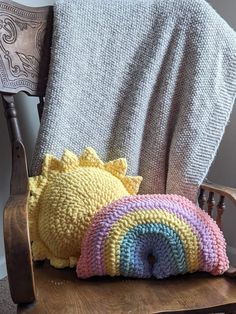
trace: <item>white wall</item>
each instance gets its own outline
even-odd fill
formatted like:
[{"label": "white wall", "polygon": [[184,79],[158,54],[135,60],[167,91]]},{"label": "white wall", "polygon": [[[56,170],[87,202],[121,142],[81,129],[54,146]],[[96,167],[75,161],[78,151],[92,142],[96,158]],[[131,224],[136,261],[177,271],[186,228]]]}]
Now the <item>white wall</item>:
[{"label": "white wall", "polygon": [[[210,171],[208,178],[216,182],[227,185],[236,187],[236,165],[235,167],[236,153],[235,137],[236,133],[236,105],[234,111],[231,117],[231,122],[227,129],[221,146],[215,161]],[[36,107],[37,99],[28,97],[24,95],[19,95],[17,98],[21,122],[24,118],[25,123],[23,125],[22,123],[23,135],[26,145],[27,152],[31,157],[39,124],[37,114]],[[10,149],[6,124],[3,117],[2,106],[0,106],[0,214],[1,214],[3,207],[8,196],[8,192],[10,171]],[[232,262],[236,265],[236,234],[235,229],[236,213],[236,209],[231,206],[226,210],[224,222],[227,240],[230,246],[229,255]],[[236,18],[235,14],[236,10],[236,0],[226,0],[222,1],[218,0],[208,0],[226,20],[236,29]],[[0,215],[0,278],[4,276],[5,272],[4,259],[4,251],[2,229],[2,219]],[[36,6],[52,4],[54,0],[18,0],[17,2],[27,5]]]}]

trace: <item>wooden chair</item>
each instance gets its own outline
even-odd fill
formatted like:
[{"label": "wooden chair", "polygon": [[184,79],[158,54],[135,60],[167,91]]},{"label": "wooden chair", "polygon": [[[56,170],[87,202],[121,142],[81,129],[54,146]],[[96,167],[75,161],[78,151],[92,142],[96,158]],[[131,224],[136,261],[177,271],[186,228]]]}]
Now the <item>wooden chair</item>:
[{"label": "wooden chair", "polygon": [[[217,312],[236,313],[236,281],[232,277],[236,276],[236,270],[231,267],[225,276],[215,278],[207,274],[200,273],[162,280],[140,280],[120,278],[103,278],[87,280],[78,280],[74,270],[65,269],[59,270],[50,267],[47,262],[32,264],[27,217],[28,175],[25,150],[20,131],[13,96],[18,92],[23,91],[32,96],[40,96],[39,115],[41,115],[42,111],[48,73],[53,14],[52,16],[52,7],[34,8],[26,7],[15,3],[9,0],[0,0],[0,89],[2,97],[12,145],[12,172],[10,197],[6,205],[4,215],[4,234],[9,284],[13,301],[18,305],[18,313],[61,313],[65,314],[82,313],[143,313],[208,313]],[[206,183],[202,185],[199,197],[199,202],[202,208],[207,205],[210,216],[214,207],[214,194],[220,194],[220,200],[216,207],[217,213],[217,223],[221,226],[221,218],[224,211],[226,197],[231,199],[236,206],[236,189]],[[210,193],[206,202],[205,191]]]}]

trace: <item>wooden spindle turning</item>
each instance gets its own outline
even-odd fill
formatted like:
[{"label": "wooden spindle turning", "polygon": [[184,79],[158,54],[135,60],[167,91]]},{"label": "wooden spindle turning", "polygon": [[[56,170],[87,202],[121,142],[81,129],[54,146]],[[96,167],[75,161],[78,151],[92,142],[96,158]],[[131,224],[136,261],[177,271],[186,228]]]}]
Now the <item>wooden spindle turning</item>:
[{"label": "wooden spindle turning", "polygon": [[10,138],[13,144],[16,141],[22,141],[22,138],[19,126],[18,118],[16,109],[14,101],[14,98],[12,94],[2,94],[2,98],[5,112],[5,116],[7,121],[8,128],[10,136]]},{"label": "wooden spindle turning", "polygon": [[212,212],[215,205],[214,194],[214,192],[209,192],[209,196],[207,201],[208,207],[208,213],[212,218]]},{"label": "wooden spindle turning", "polygon": [[222,229],[222,216],[226,207],[225,202],[225,196],[222,196],[221,194],[219,202],[217,206],[217,214],[216,221],[218,226]]},{"label": "wooden spindle turning", "polygon": [[12,168],[11,191],[11,195],[20,195],[28,192],[28,170],[27,166],[25,149],[23,144],[22,139],[18,118],[17,111],[15,106],[14,97],[12,94],[2,94],[2,99],[3,103],[10,137],[12,145]]},{"label": "wooden spindle turning", "polygon": [[39,98],[40,101],[37,106],[39,118],[40,120],[40,122],[42,117],[44,106],[44,98],[45,97],[41,96]]},{"label": "wooden spindle turning", "polygon": [[203,209],[205,204],[207,200],[206,198],[205,191],[204,189],[200,189],[199,197],[198,200],[199,206],[202,210]]}]

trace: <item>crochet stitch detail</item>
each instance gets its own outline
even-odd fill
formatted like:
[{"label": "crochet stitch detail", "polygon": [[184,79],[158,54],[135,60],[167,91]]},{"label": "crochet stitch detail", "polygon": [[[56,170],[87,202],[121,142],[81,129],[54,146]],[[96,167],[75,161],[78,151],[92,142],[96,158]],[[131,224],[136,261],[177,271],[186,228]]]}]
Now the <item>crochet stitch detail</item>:
[{"label": "crochet stitch detail", "polygon": [[[204,271],[216,275],[221,275],[228,269],[229,263],[226,253],[226,244],[223,234],[213,219],[190,201],[182,196],[172,195],[137,195],[123,198],[105,207],[95,215],[83,239],[81,253],[77,267],[77,274],[81,279],[99,275],[124,276],[142,278],[147,278],[154,276],[158,279],[189,272]],[[154,263],[150,263],[149,259],[150,255],[154,257]]]},{"label": "crochet stitch detail", "polygon": [[91,219],[95,213],[106,205],[120,198],[137,193],[142,179],[141,177],[130,177],[126,176],[127,166],[126,160],[121,158],[107,163],[103,163],[92,148],[87,148],[80,158],[66,149],[60,161],[51,155],[46,155],[44,161],[41,175],[30,178],[29,219],[30,236],[32,243],[33,260],[43,260],[47,258],[53,266],[59,268],[68,267],[75,267],[80,253],[80,245],[83,235],[87,228]]}]

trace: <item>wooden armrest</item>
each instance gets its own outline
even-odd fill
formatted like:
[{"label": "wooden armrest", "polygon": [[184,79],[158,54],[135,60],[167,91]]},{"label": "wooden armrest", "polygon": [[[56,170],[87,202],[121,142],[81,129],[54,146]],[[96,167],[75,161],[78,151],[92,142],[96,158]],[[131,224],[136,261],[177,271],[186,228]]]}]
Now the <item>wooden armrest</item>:
[{"label": "wooden armrest", "polygon": [[27,203],[28,195],[16,195],[10,197],[6,205],[4,212],[4,235],[6,258],[9,284],[12,298],[14,303],[18,304],[23,303],[32,303],[35,299],[35,295],[33,271],[28,228],[27,209]]},{"label": "wooden armrest", "polygon": [[204,182],[201,186],[201,188],[210,192],[213,192],[223,196],[230,199],[236,206],[236,188],[229,187],[221,185],[215,184],[209,181],[206,182]]},{"label": "wooden armrest", "polygon": [[12,146],[12,168],[11,191],[11,195],[5,207],[4,214],[4,234],[5,248],[7,267],[9,284],[12,298],[14,303],[18,304],[25,303],[32,303],[35,299],[35,292],[30,243],[28,223],[27,207],[28,193],[28,185],[27,170],[24,147],[20,141],[15,141]]}]

